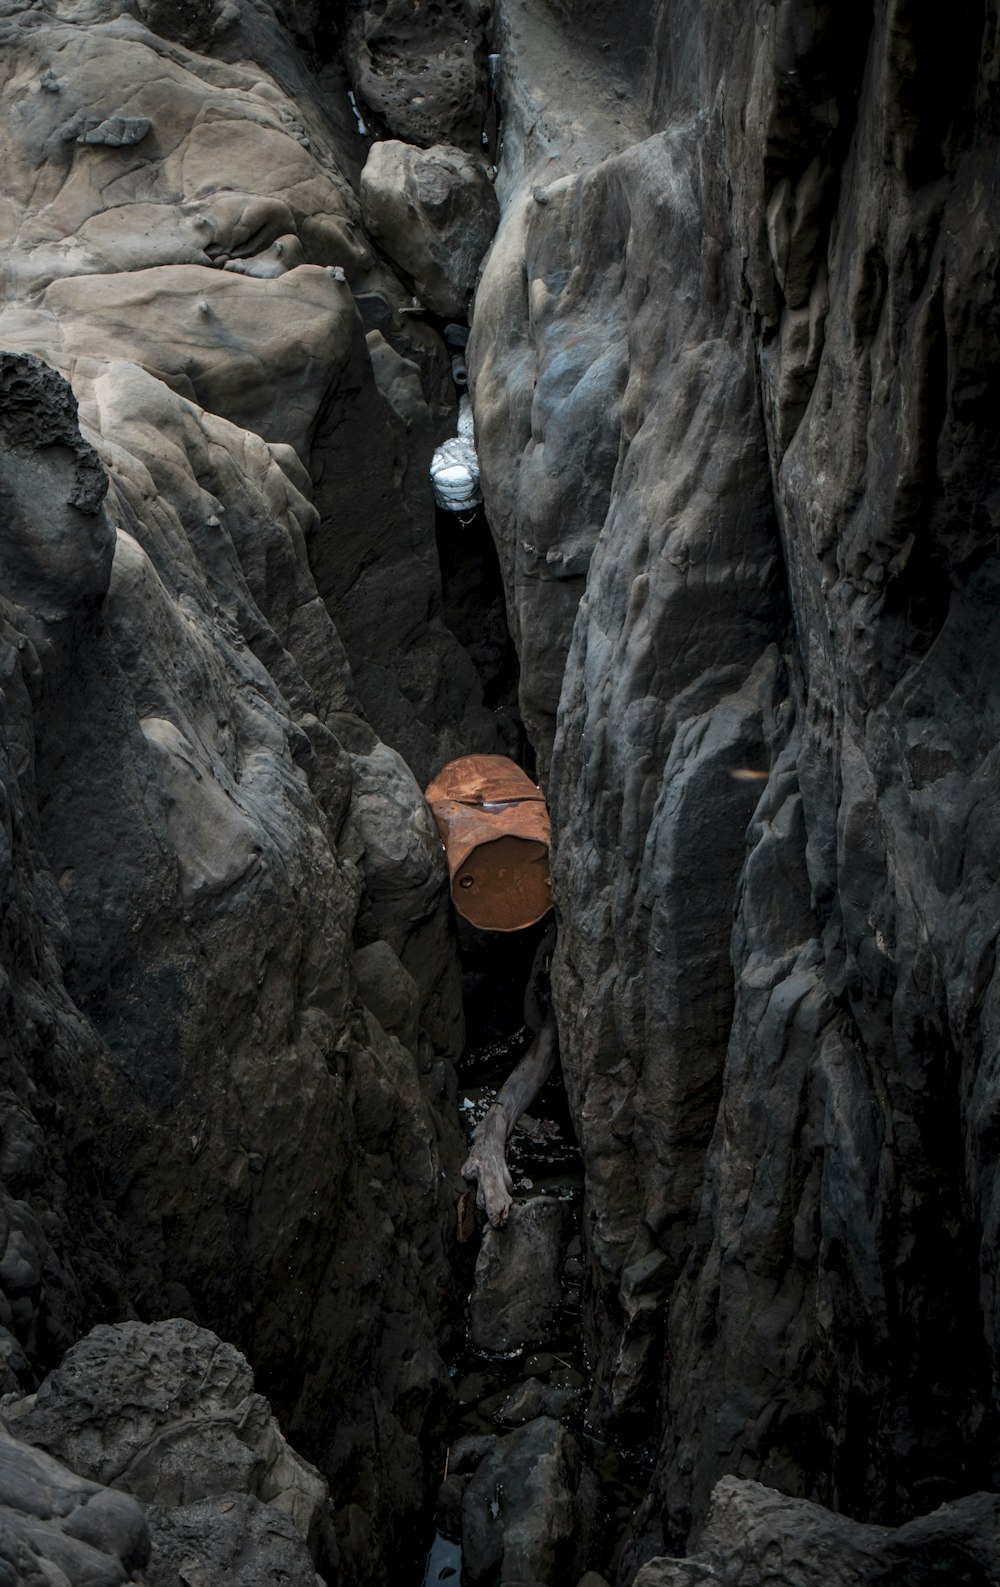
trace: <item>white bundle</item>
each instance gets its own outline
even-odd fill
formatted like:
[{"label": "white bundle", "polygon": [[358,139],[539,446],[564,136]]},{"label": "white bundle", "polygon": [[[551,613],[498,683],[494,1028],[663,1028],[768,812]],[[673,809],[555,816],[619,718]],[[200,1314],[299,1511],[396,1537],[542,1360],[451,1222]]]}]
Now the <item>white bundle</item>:
[{"label": "white bundle", "polygon": [[478,461],[475,449],[472,408],[468,397],[462,397],[459,408],[458,434],[442,443],[434,452],[430,469],[435,501],[442,509],[458,513],[474,510],[482,501]]}]

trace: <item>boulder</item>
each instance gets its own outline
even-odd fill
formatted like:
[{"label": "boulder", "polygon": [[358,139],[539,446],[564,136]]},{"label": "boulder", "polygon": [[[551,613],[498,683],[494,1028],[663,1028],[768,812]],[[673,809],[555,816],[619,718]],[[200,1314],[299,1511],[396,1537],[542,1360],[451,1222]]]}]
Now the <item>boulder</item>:
[{"label": "boulder", "polygon": [[418,1032],[419,991],[412,977],[387,942],[380,939],[354,952],[351,962],[362,1000],[387,1033],[395,1034],[407,1049],[415,1052]]},{"label": "boulder", "polygon": [[426,146],[444,139],[471,150],[479,149],[486,104],[485,51],[482,25],[489,10],[478,0],[440,0],[432,6],[414,6],[411,0],[369,0],[357,10],[345,40],[347,60],[360,101],[397,136]]},{"label": "boulder", "polygon": [[[98,1327],[75,1346],[34,1395],[4,1406],[8,1426],[22,1439],[64,1462],[89,1484],[110,1484],[156,1508],[158,1548],[175,1535],[188,1553],[199,1526],[214,1515],[210,1529],[220,1540],[234,1533],[233,1496],[248,1495],[274,1513],[260,1519],[260,1526],[277,1524],[279,1534],[318,1547],[325,1538],[329,1519],[329,1493],[323,1477],[287,1445],[265,1399],[254,1391],[252,1370],[239,1351],[189,1321],[175,1319],[150,1325],[134,1322]],[[196,1518],[166,1522],[162,1512],[199,1506]]]},{"label": "boulder", "polygon": [[412,279],[415,292],[428,309],[442,316],[466,316],[479,265],[496,229],[500,211],[495,192],[482,166],[461,150],[441,143],[423,151],[396,139],[373,144],[361,178],[362,215],[366,229],[382,250]]},{"label": "boulder", "polygon": [[946,1581],[950,1587],[985,1587],[996,1582],[1000,1542],[1000,1494],[981,1493],[947,1504],[896,1529],[862,1524],[809,1502],[786,1496],[759,1483],[730,1476],[720,1480],[713,1491],[710,1512],[695,1553],[685,1559],[654,1558],[636,1574],[633,1587],[734,1587],[751,1580],[759,1587],[929,1587]]},{"label": "boulder", "polygon": [[580,1448],[570,1434],[551,1418],[542,1417],[497,1442],[468,1482],[462,1504],[463,1581],[470,1587],[512,1587],[523,1582],[553,1587],[576,1581],[587,1564],[588,1518],[593,1509],[589,1477],[585,1476]]},{"label": "boulder", "polygon": [[470,1305],[472,1341],[478,1349],[503,1353],[548,1341],[555,1333],[561,1301],[561,1245],[566,1223],[566,1205],[554,1199],[541,1197],[512,1205],[505,1228],[486,1226],[477,1262]]}]

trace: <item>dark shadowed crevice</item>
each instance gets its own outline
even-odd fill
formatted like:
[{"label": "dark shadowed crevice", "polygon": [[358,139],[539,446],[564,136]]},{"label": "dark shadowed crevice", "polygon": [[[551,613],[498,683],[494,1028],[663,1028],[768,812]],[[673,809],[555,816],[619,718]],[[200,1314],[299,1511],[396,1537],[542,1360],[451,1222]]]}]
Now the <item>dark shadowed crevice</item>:
[{"label": "dark shadowed crevice", "polygon": [[436,511],[436,534],[441,573],[444,619],[473,662],[481,682],[484,704],[493,712],[505,752],[534,777],[536,758],[518,709],[519,670],[516,650],[509,631],[499,560],[483,507],[470,514]]}]

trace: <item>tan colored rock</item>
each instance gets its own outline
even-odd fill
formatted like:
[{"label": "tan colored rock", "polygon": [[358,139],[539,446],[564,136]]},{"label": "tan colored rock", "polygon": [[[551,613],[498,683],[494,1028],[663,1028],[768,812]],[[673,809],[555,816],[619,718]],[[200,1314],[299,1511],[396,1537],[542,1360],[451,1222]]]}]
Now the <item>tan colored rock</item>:
[{"label": "tan colored rock", "polygon": [[13,349],[53,357],[81,392],[101,372],[110,352],[144,367],[183,396],[257,434],[292,446],[306,457],[319,405],[331,377],[349,358],[357,320],[350,290],[326,269],[304,265],[270,281],[201,266],[166,266],[114,275],[82,275],[53,283],[25,306],[11,305],[0,312],[0,339]]},{"label": "tan colored rock", "polygon": [[411,279],[418,297],[434,314],[465,317],[479,268],[500,218],[496,195],[484,170],[473,158],[454,147],[438,143],[425,151],[395,140],[374,144],[362,173],[361,190],[362,215],[369,234]]},{"label": "tan colored rock", "polygon": [[[60,277],[188,263],[219,267],[232,258],[250,259],[295,235],[307,262],[363,268],[370,261],[351,188],[309,115],[251,62],[228,66],[167,43],[135,22],[120,19],[97,30],[59,24],[30,32],[0,23],[0,42],[7,53],[4,101],[16,103],[18,114],[0,116],[6,199],[4,234],[18,239],[4,260],[5,296],[23,296]],[[138,142],[128,141],[141,122],[151,128]]]},{"label": "tan colored rock", "polygon": [[[427,466],[440,396],[441,339],[417,325],[378,359],[395,407],[380,395],[351,291],[359,283],[386,303],[385,338],[395,337],[403,287],[368,249],[336,136],[270,9],[227,2],[205,17],[245,59],[214,61],[111,12],[111,0],[84,0],[69,23],[33,9],[0,19],[1,337],[13,375],[0,388],[5,503],[0,614],[0,1133],[2,1137],[0,1383],[25,1388],[102,1315],[185,1313],[235,1337],[280,1396],[283,1424],[331,1476],[344,1574],[359,1583],[378,1579],[425,1503],[423,1419],[448,1382],[435,1342],[446,1305],[461,1150],[446,1064],[461,1042],[460,999],[439,845],[412,773],[361,718],[351,663],[363,661],[373,716],[391,692],[399,741],[417,717],[425,757],[470,748],[455,725],[477,708],[473,667],[443,624]],[[361,1499],[380,1518],[377,1538],[353,1525]],[[364,591],[337,580],[345,542]],[[274,1480],[298,1505],[296,1469],[279,1469]],[[256,1500],[248,1493],[234,1520],[250,1532]],[[350,616],[351,661],[330,613]],[[170,25],[170,2],[143,11]]]}]

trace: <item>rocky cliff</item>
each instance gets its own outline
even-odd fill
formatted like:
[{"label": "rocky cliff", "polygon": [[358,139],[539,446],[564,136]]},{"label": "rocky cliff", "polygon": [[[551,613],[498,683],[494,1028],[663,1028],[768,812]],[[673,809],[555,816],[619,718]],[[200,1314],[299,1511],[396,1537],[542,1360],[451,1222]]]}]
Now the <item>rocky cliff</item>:
[{"label": "rocky cliff", "polygon": [[558,989],[563,1062],[586,1157],[596,1417],[646,1432],[649,1394],[659,1392],[663,1443],[632,1555],[683,1537],[723,1472],[754,1476],[864,1518],[890,1521],[995,1480],[994,952],[995,684],[988,658],[995,626],[997,452],[987,416],[996,405],[996,13],[965,4],[945,30],[908,4],[632,7],[631,32],[583,8],[512,4],[499,8],[506,83],[505,218],[477,299],[472,361],[482,473],[521,647],[523,708],[546,760],[557,835]]},{"label": "rocky cliff", "polygon": [[[342,1561],[360,1582],[398,1551],[425,1511],[448,1380],[441,1357],[452,1305],[450,1260],[462,1149],[450,1067],[461,1046],[462,1015],[440,844],[415,778],[454,749],[495,747],[472,663],[444,625],[425,457],[454,401],[439,336],[399,319],[402,354],[373,329],[373,358],[356,300],[369,293],[389,330],[408,293],[375,259],[359,230],[354,145],[319,105],[319,88],[271,13],[129,15],[97,8],[17,8],[2,21],[5,257],[2,345],[5,844],[3,873],[4,1253],[8,1387],[29,1387],[94,1320],[186,1315],[244,1348],[291,1436],[334,1478]],[[210,56],[213,27],[229,41]]]},{"label": "rocky cliff", "polygon": [[292,1443],[330,1482],[333,1514],[320,1569],[363,1587],[409,1556],[439,1475],[464,1269],[454,1246],[463,1144],[453,1100],[463,1009],[441,854],[419,787],[454,753],[508,749],[521,728],[499,718],[482,636],[497,631],[495,591],[471,589],[451,530],[444,571],[462,612],[447,610],[428,470],[434,445],[455,431],[464,315],[478,255],[500,218],[474,294],[468,362],[481,481],[520,669],[519,711],[553,809],[559,946],[554,971],[562,1070],[585,1169],[585,1327],[593,1375],[590,1429],[650,1453],[647,1492],[625,1546],[619,1581],[737,1579],[733,1539],[811,1538],[805,1554],[865,1583],[921,1554],[903,1524],[943,1503],[935,1558],[989,1559],[997,1487],[996,763],[998,76],[996,4],[958,0],[945,19],[912,1],[640,0],[623,16],[590,0],[374,0],[328,9],[252,0],[17,0],[0,8],[2,577],[0,976],[3,1349],[9,1391],[27,1394],[93,1324],[183,1316],[244,1350]]}]

